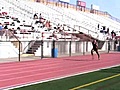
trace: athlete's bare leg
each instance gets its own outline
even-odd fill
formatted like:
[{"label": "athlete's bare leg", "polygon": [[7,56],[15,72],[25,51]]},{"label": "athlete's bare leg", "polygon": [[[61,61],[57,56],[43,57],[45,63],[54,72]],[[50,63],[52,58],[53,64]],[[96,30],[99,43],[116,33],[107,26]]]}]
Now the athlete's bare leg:
[{"label": "athlete's bare leg", "polygon": [[94,51],[96,52],[98,56],[98,60],[100,60],[100,56],[98,52],[98,50]]},{"label": "athlete's bare leg", "polygon": [[92,49],[91,51],[92,59],[94,59],[93,52],[95,51]]}]

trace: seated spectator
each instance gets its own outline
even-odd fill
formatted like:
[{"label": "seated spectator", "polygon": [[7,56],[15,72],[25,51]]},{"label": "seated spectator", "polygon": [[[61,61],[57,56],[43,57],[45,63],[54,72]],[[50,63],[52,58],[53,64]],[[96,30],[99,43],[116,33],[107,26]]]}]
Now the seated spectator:
[{"label": "seated spectator", "polygon": [[15,32],[16,34],[20,34],[20,27],[17,27],[17,30]]},{"label": "seated spectator", "polygon": [[32,25],[31,30],[31,32],[35,32],[35,29]]},{"label": "seated spectator", "polygon": [[8,29],[8,25],[6,25],[5,24],[4,29]]},{"label": "seated spectator", "polygon": [[43,18],[42,17],[41,14],[40,12],[39,19]]},{"label": "seated spectator", "polygon": [[45,26],[49,31],[51,28],[50,21],[47,20],[45,24]]},{"label": "seated spectator", "polygon": [[63,33],[64,28],[61,24],[60,26],[59,31],[61,33]]},{"label": "seated spectator", "polygon": [[38,19],[37,17],[36,20],[35,24],[42,23],[42,25],[45,21],[45,19],[41,16],[41,12]]},{"label": "seated spectator", "polygon": [[35,13],[33,19],[38,19],[37,13]]}]

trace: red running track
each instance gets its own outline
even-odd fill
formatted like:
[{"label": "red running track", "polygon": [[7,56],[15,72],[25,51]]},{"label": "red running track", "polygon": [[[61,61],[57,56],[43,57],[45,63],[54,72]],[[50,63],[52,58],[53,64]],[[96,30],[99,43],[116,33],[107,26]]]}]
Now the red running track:
[{"label": "red running track", "polygon": [[95,57],[96,59],[92,60],[90,55],[76,56],[69,57],[57,58],[53,58],[40,60],[28,61],[18,62],[6,63],[0,64],[0,90],[23,85],[38,82],[43,82],[45,81],[54,79],[59,78],[70,76],[77,74],[79,74],[92,71],[98,70],[103,68],[107,68],[113,66],[120,65],[120,53],[112,53],[108,54],[101,54],[101,59],[99,60],[97,60],[97,56]]}]

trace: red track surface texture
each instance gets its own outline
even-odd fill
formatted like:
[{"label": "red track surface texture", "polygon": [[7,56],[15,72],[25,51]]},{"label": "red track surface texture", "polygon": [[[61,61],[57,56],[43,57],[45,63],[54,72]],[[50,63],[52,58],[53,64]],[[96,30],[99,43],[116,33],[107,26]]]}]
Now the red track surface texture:
[{"label": "red track surface texture", "polygon": [[113,53],[109,54],[101,54],[101,60],[97,60],[97,56],[96,59],[92,60],[90,55],[78,56],[67,57],[61,58],[47,59],[31,61],[17,62],[10,63],[6,63],[0,64],[0,90],[3,89],[17,86],[41,81],[48,80],[56,78],[58,78],[73,75],[75,74],[87,72],[95,70],[102,68],[110,67],[111,66],[120,65],[120,54],[118,53]]}]

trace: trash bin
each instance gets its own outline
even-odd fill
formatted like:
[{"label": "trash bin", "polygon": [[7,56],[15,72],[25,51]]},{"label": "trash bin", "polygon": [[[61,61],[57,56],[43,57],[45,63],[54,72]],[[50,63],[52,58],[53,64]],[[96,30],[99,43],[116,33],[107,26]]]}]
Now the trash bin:
[{"label": "trash bin", "polygon": [[120,51],[120,46],[118,46],[117,49],[117,51]]},{"label": "trash bin", "polygon": [[54,58],[58,57],[58,49],[57,48],[53,48],[52,51],[52,57]]}]

